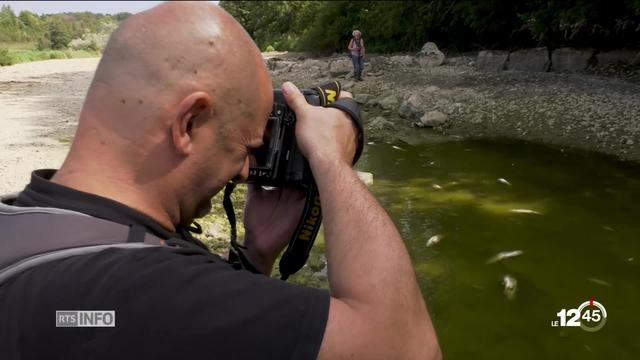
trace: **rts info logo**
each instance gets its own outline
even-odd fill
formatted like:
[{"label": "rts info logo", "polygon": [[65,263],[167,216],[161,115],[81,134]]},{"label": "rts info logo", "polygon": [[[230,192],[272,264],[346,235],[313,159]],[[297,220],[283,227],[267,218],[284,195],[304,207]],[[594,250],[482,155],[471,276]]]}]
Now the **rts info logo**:
[{"label": "rts info logo", "polygon": [[605,307],[600,303],[591,298],[589,301],[585,301],[576,308],[572,309],[563,309],[557,313],[559,320],[551,321],[551,327],[579,327],[588,332],[595,332],[601,329],[605,325],[607,318],[607,313]]}]

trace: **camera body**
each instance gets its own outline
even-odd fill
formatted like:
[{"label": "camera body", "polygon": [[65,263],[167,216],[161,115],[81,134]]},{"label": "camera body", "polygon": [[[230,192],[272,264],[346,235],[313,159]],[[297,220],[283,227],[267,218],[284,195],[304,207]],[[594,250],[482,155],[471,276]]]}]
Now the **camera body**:
[{"label": "camera body", "polygon": [[[273,89],[273,96],[274,100],[272,110],[269,115],[264,138],[264,145],[258,149],[254,151],[255,163],[250,164],[248,182],[260,185],[277,187],[288,186],[298,186],[309,184],[313,178],[308,162],[298,148],[295,136],[296,115],[287,104],[284,95],[280,89]],[[315,106],[324,106],[326,97],[317,90],[301,90],[308,103]]]}]

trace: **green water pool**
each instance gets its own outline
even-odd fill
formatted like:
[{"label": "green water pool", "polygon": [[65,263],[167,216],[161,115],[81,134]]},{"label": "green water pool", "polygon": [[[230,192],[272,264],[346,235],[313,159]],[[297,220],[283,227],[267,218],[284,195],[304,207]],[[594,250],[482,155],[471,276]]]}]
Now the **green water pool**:
[{"label": "green water pool", "polygon": [[[599,155],[518,142],[436,141],[430,145],[412,146],[404,144],[369,143],[358,169],[374,173],[375,181],[371,189],[394,220],[408,247],[444,353],[447,359],[640,359],[640,181],[640,167]],[[606,324],[598,332],[588,332],[576,327],[551,327],[560,310],[574,308],[591,298],[602,304],[608,313]],[[516,280],[517,285],[511,298],[505,295],[503,279],[507,275]],[[491,258],[504,251],[520,251],[520,255],[489,263]],[[426,243],[435,236],[441,241],[430,246]]]}]

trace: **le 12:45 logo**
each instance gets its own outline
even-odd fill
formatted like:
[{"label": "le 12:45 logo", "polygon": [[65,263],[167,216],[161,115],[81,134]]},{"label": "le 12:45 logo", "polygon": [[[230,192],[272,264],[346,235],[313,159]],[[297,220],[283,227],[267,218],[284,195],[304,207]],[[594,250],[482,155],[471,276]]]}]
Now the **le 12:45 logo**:
[{"label": "le 12:45 logo", "polygon": [[572,309],[563,309],[556,314],[559,319],[551,322],[551,327],[579,327],[588,332],[594,332],[600,330],[605,325],[607,318],[607,313],[605,307],[600,303],[591,298],[589,301],[585,301],[576,308]]}]

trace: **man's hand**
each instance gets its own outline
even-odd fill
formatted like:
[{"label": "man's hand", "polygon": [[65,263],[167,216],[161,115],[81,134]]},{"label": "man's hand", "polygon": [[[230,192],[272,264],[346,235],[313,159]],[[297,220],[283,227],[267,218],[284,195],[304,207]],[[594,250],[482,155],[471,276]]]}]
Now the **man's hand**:
[{"label": "man's hand", "polygon": [[[296,114],[296,140],[301,151],[310,163],[326,160],[330,161],[341,160],[351,165],[356,150],[358,130],[348,115],[337,109],[314,106],[307,103],[303,95],[293,83],[287,82],[282,87],[287,103]],[[339,98],[352,98],[351,92],[341,91]]]},{"label": "man's hand", "polygon": [[249,183],[244,213],[245,238],[244,244],[247,248],[245,253],[253,265],[265,275],[270,275],[276,258],[285,247],[293,234],[300,218],[305,200],[305,195],[302,190],[290,188],[278,188],[274,190],[265,190]]}]

